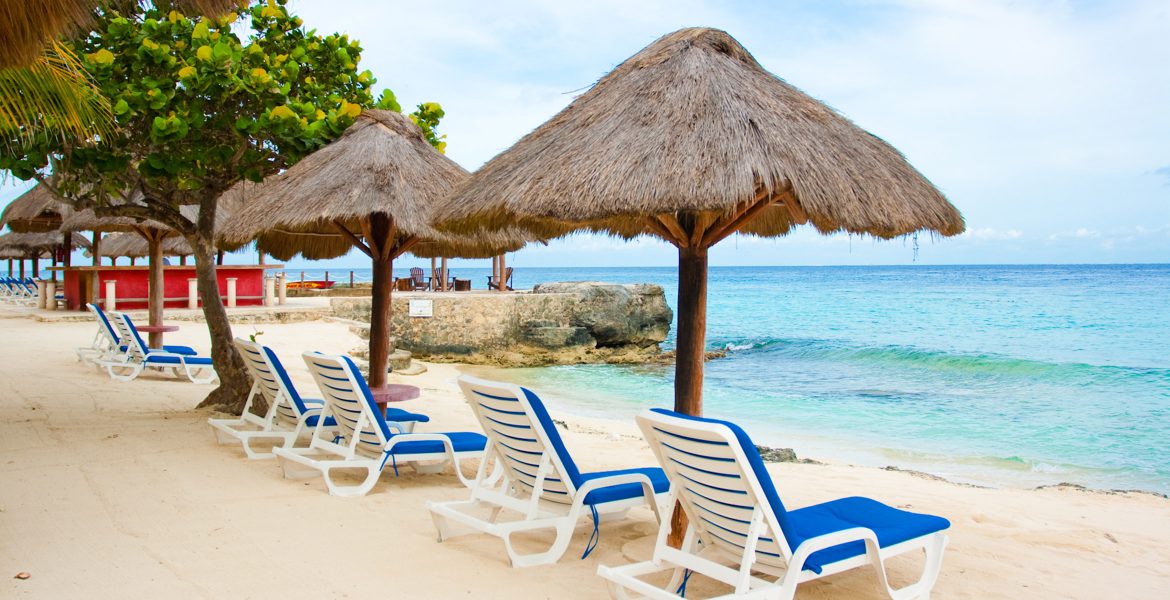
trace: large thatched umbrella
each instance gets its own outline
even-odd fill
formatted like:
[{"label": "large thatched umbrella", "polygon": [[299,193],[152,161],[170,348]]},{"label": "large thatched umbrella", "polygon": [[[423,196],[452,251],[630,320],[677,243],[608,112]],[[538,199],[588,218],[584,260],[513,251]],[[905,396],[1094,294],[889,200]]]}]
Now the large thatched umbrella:
[{"label": "large thatched umbrella", "polygon": [[284,261],[298,254],[312,260],[341,256],[355,246],[372,259],[373,289],[370,341],[370,385],[376,387],[384,386],[388,361],[392,275],[392,261],[423,239],[434,235],[431,225],[434,206],[468,176],[464,169],[428,145],[419,128],[399,112],[372,110],[364,112],[339,139],[301,160],[285,172],[261,183],[236,190],[247,198],[247,204],[222,232],[228,240],[242,243],[255,238],[258,249]]},{"label": "large thatched umbrella", "polygon": [[518,224],[537,230],[564,224],[629,238],[643,233],[660,237],[679,249],[679,283],[675,410],[700,415],[706,325],[707,249],[735,232],[769,236],[783,235],[795,224],[810,223],[823,233],[846,232],[889,238],[923,230],[951,236],[965,229],[960,213],[889,144],[765,70],[736,40],[718,29],[684,29],[664,36],[613,70],[558,114],[482,167],[440,210],[453,219],[442,227],[459,233]]},{"label": "large thatched umbrella", "polygon": [[11,201],[0,216],[0,227],[6,226],[12,231],[22,233],[34,232],[39,233],[56,231],[62,222],[63,216],[71,212],[68,206],[57,199],[56,195],[46,186],[39,183],[26,192]]}]

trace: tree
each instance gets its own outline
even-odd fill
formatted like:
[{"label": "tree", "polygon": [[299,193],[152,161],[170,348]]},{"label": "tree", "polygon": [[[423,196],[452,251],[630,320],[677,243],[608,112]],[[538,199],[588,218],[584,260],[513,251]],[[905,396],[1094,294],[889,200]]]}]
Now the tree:
[{"label": "tree", "polygon": [[[222,383],[202,404],[239,410],[250,387],[242,361],[232,345],[230,326],[218,292],[215,271],[215,221],[219,197],[242,180],[258,181],[293,164],[296,160],[338,136],[366,106],[400,110],[392,94],[387,91],[376,104],[370,91],[375,80],[369,71],[356,71],[362,47],[343,34],[322,35],[304,29],[301,19],[287,13],[285,0],[268,0],[249,7],[251,35],[243,41],[231,29],[238,16],[233,13],[217,19],[192,19],[175,10],[137,9],[133,13],[101,12],[93,32],[78,42],[75,49],[112,105],[119,130],[96,146],[66,143],[47,137],[0,158],[0,165],[21,178],[39,178],[79,207],[94,207],[99,214],[155,219],[183,234],[194,251],[199,292],[212,341],[212,358]],[[178,210],[181,205],[198,205],[198,218],[189,220]],[[417,112],[414,119],[437,123],[435,109]],[[432,129],[432,143],[442,143]]]}]

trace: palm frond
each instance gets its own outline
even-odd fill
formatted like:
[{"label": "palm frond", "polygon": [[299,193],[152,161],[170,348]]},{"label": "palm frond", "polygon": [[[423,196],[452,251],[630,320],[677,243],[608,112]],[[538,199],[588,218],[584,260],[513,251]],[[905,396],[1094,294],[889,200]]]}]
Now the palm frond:
[{"label": "palm frond", "polygon": [[109,101],[102,94],[70,49],[60,42],[54,42],[28,67],[0,68],[0,151],[8,150],[9,145],[23,143],[43,134],[60,138],[84,141],[108,135],[115,127]]}]

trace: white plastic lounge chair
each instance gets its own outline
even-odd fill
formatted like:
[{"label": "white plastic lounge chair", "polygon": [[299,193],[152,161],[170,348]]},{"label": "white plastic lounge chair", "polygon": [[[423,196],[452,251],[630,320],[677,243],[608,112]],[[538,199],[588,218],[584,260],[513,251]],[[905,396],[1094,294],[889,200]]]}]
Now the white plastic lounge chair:
[{"label": "white plastic lounge chair", "polygon": [[[219,444],[236,441],[241,443],[247,457],[253,459],[275,457],[271,450],[273,446],[292,447],[302,434],[311,433],[317,422],[324,404],[322,399],[303,398],[292,383],[282,363],[271,349],[252,341],[236,338],[234,342],[242,357],[254,382],[247,402],[240,416],[233,419],[208,419]],[[392,419],[406,426],[429,421],[428,416],[399,409],[386,409]],[[263,418],[251,412],[252,401],[258,393],[270,407]],[[255,439],[268,440],[265,452],[254,450],[251,445]],[[326,418],[324,424],[326,428],[337,427],[334,418]]]},{"label": "white plastic lounge chair", "polygon": [[[470,432],[430,433],[407,432],[401,423],[385,420],[376,404],[364,377],[349,357],[306,352],[303,356],[325,399],[322,417],[335,419],[336,426],[331,428],[318,421],[308,448],[275,448],[274,453],[280,460],[285,476],[291,478],[322,475],[330,495],[347,496],[361,496],[373,488],[384,469],[391,465],[396,475],[400,464],[408,465],[421,473],[439,473],[451,462],[461,483],[471,485],[460,469],[460,460],[482,457],[487,440],[482,434]],[[336,469],[366,470],[365,478],[359,485],[343,485],[334,480],[332,472]]]},{"label": "white plastic lounge chair", "polygon": [[160,349],[150,349],[135,328],[129,316],[122,313],[111,312],[109,315],[119,334],[119,339],[126,342],[126,354],[98,361],[98,365],[106,369],[111,378],[122,381],[132,381],[147,368],[163,370],[168,368],[177,375],[181,371],[191,382],[205,384],[212,383],[217,377],[210,358],[173,353]]},{"label": "white plastic lounge chair", "polygon": [[[660,505],[666,494],[668,482],[663,471],[657,467],[590,473],[581,473],[566,448],[542,401],[531,391],[515,385],[462,376],[459,385],[488,436],[488,450],[471,491],[470,500],[428,503],[441,541],[455,536],[447,520],[501,538],[514,568],[555,563],[565,553],[580,516],[593,516],[594,532],[582,558],[588,555],[595,543],[600,520],[605,516],[607,521],[621,519],[634,506],[647,505],[660,519]],[[511,540],[512,533],[541,530],[555,530],[556,538],[545,552],[522,554],[516,551]],[[487,465],[496,461],[504,464],[503,477],[488,475]],[[504,510],[520,515],[516,519],[500,522],[499,517]],[[474,513],[489,512],[487,520]]]},{"label": "white plastic lounge chair", "polygon": [[[87,363],[96,363],[102,360],[111,360],[116,356],[125,354],[128,350],[125,344],[119,342],[120,336],[103,309],[98,305],[91,303],[87,303],[86,308],[95,317],[98,327],[90,346],[76,348],[78,360]],[[176,345],[164,345],[162,351],[190,356],[198,355],[196,351],[188,346]],[[147,348],[148,352],[158,350]]]},{"label": "white plastic lounge chair", "polygon": [[[848,497],[795,510],[785,509],[752,441],[742,429],[726,421],[694,417],[656,408],[639,415],[636,420],[670,479],[671,500],[679,501],[689,521],[681,550],[666,545],[670,523],[661,524],[652,560],[619,567],[600,566],[597,573],[608,581],[612,596],[627,599],[627,590],[648,598],[679,598],[683,592],[691,571],[733,586],[734,593],[722,597],[792,599],[799,583],[871,564],[889,595],[895,599],[928,598],[940,570],[950,522],[941,517],[903,511],[864,497]],[[889,587],[884,560],[916,549],[925,551],[925,565],[919,581],[899,589]],[[641,579],[646,575],[673,570],[673,577],[664,590]]]}]

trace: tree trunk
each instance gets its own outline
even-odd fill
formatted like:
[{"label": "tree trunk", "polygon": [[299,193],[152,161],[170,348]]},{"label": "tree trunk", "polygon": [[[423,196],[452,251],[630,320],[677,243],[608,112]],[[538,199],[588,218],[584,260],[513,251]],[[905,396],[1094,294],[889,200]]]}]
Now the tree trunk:
[{"label": "tree trunk", "polygon": [[[155,230],[147,230],[143,233],[147,240],[149,260],[148,267],[148,321],[150,326],[162,326],[164,303],[164,283],[162,241],[162,232]],[[162,346],[163,332],[149,332],[148,345],[152,348],[158,348]]]},{"label": "tree trunk", "polygon": [[375,214],[370,216],[370,238],[367,242],[373,252],[372,261],[373,281],[369,347],[369,375],[368,382],[371,389],[385,386],[389,355],[389,345],[393,279],[392,274],[394,241],[391,234],[391,224],[387,215]]},{"label": "tree trunk", "polygon": [[675,411],[699,417],[702,412],[702,392],[705,351],[707,282],[707,248],[679,248],[678,323],[676,357],[675,392]]},{"label": "tree trunk", "polygon": [[[219,387],[214,390],[199,404],[198,408],[212,407],[237,414],[241,413],[250,393],[251,382],[245,366],[233,343],[233,334],[219,291],[216,270],[216,249],[214,245],[216,198],[209,198],[201,203],[195,235],[186,237],[194,252],[197,287],[212,344],[211,357],[220,381]],[[264,414],[268,407],[262,398],[257,398],[252,410]]]}]

